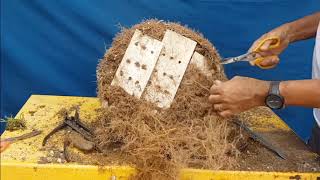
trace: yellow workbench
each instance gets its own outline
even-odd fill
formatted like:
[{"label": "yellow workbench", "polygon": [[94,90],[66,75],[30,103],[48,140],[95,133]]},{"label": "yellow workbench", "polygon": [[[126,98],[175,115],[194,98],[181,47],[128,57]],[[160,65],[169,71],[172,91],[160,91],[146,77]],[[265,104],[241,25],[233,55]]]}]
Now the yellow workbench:
[{"label": "yellow workbench", "polygon": [[[44,131],[41,135],[15,143],[1,154],[1,180],[26,180],[30,179],[35,180],[54,180],[61,179],[65,180],[72,179],[80,180],[89,179],[101,180],[112,179],[110,180],[126,179],[136,171],[133,168],[124,166],[109,166],[101,167],[89,165],[53,163],[49,164],[39,164],[39,158],[47,155],[48,151],[42,150],[42,140],[45,135],[61,122],[57,114],[62,108],[69,108],[73,106],[80,106],[80,118],[87,121],[93,121],[96,117],[96,111],[100,106],[98,98],[84,97],[56,96],[32,95],[25,104],[16,116],[16,118],[25,118],[28,129],[11,132],[6,131],[1,138],[10,137],[20,135],[23,133],[30,132],[33,128]],[[304,155],[298,158],[307,158],[316,156],[305,148],[300,148],[304,145],[277,116],[270,112],[258,117],[248,118],[253,129],[265,135],[275,142],[274,146],[287,146],[290,150],[291,156],[298,156],[299,153]],[[188,169],[183,169],[181,172],[181,179],[186,180],[195,180],[202,179],[206,180],[217,179],[309,179],[320,179],[320,172],[314,173],[286,172],[272,172],[250,171],[219,171]],[[51,143],[59,142],[56,146],[62,146],[62,142],[57,139],[59,135],[56,135],[52,138]]]}]

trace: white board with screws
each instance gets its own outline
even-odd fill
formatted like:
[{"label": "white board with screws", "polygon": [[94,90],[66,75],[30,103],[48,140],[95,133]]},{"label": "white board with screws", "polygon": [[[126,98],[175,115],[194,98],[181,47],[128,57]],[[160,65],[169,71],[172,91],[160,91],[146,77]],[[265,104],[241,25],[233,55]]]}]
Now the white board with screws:
[{"label": "white board with screws", "polygon": [[136,30],[130,42],[122,60],[117,70],[114,78],[111,85],[115,86],[119,86],[123,88],[127,93],[136,97],[140,98],[146,86],[154,68],[163,46],[162,42],[148,36],[142,34],[142,31]]}]

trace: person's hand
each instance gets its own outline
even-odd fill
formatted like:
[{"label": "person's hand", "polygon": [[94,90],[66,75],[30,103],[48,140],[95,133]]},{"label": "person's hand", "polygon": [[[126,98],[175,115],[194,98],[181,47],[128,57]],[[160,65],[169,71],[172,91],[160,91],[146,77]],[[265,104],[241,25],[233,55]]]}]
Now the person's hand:
[{"label": "person's hand", "polygon": [[[268,41],[264,42],[260,48],[260,51],[257,57],[265,57],[265,59],[259,64],[262,66],[274,66],[278,64],[279,62],[279,54],[281,54],[288,46],[290,42],[289,32],[289,28],[291,28],[286,24],[285,24],[263,35],[253,43],[248,52],[252,52],[256,49],[257,49],[260,44],[264,39],[269,38],[279,38],[280,40],[280,45],[276,48],[270,49],[270,46],[275,43],[271,40],[266,40]],[[254,61],[250,61],[250,65],[255,65]]]},{"label": "person's hand", "polygon": [[211,87],[210,92],[209,100],[213,105],[214,110],[221,116],[226,118],[230,117],[235,114],[248,110],[254,107],[264,105],[265,98],[268,92],[269,88],[269,82],[251,78],[245,77],[241,77],[237,76],[228,81],[223,82],[216,80],[213,86]]}]

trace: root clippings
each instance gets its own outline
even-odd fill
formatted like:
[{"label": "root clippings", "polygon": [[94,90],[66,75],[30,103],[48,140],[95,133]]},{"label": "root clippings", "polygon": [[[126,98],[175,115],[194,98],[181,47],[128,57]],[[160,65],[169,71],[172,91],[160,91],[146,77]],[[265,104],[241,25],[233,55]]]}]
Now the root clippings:
[{"label": "root clippings", "polygon": [[22,114],[19,118],[15,118],[11,116],[12,117],[6,117],[5,119],[1,119],[0,121],[2,122],[6,122],[6,130],[9,131],[22,130],[26,129],[26,120],[25,120],[23,115]]}]

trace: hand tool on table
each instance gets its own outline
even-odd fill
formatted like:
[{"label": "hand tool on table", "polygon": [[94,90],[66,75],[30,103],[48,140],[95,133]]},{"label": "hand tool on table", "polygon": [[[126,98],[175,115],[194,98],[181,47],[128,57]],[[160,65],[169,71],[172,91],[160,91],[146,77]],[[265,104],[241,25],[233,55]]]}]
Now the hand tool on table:
[{"label": "hand tool on table", "polygon": [[233,124],[234,123],[245,130],[247,132],[248,132],[251,138],[259,142],[265,147],[274,153],[281,158],[285,160],[286,158],[285,154],[279,149],[272,145],[264,136],[259,133],[255,132],[247,125],[245,123],[238,120],[233,120]]},{"label": "hand tool on table", "polygon": [[269,50],[279,47],[280,43],[280,39],[277,37],[274,37],[270,38],[266,38],[261,41],[258,45],[256,49],[255,48],[252,52],[248,52],[239,56],[226,58],[222,59],[220,64],[228,64],[242,61],[246,61],[250,62],[251,61],[257,66],[262,69],[269,69],[274,67],[276,65],[267,66],[263,66],[260,64],[266,57],[261,56],[260,53],[262,52],[261,49],[262,45],[267,41],[272,41],[272,43],[269,47]]},{"label": "hand tool on table", "polygon": [[34,130],[31,132],[27,133],[20,136],[7,138],[6,139],[2,139],[1,142],[0,152],[2,152],[7,149],[10,145],[11,144],[17,141],[27,139],[38,135],[42,133],[43,132],[38,130]]},{"label": "hand tool on table", "polygon": [[[94,135],[92,131],[84,124],[80,121],[78,109],[75,110],[75,115],[73,116],[68,116],[67,112],[66,114],[65,114],[63,122],[56,127],[44,137],[42,144],[42,146],[45,146],[49,138],[54,134],[59,131],[63,129],[68,128],[75,132],[80,134],[82,138],[89,141],[93,143],[94,137]],[[64,156],[67,162],[70,162],[70,158],[68,152],[67,153],[67,148],[70,144],[70,142],[69,140],[65,140],[64,142],[63,149]],[[96,147],[94,144],[93,146],[97,148],[98,151],[99,151],[98,147]]]},{"label": "hand tool on table", "polygon": [[52,135],[61,130],[68,127],[80,134],[87,140],[89,141],[93,141],[94,136],[91,130],[85,125],[80,121],[79,116],[78,110],[76,110],[75,113],[75,115],[70,117],[66,115],[65,116],[63,122],[60,124],[44,137],[42,144],[42,146],[46,146],[44,145],[48,142],[47,141]]}]

